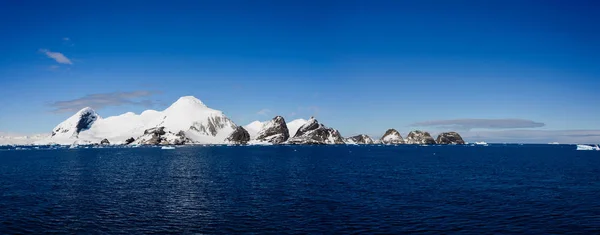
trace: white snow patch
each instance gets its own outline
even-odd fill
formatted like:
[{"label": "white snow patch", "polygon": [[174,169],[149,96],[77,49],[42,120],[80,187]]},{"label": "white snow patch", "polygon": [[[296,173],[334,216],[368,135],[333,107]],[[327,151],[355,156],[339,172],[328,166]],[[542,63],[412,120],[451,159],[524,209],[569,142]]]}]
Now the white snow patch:
[{"label": "white snow patch", "polygon": [[294,136],[300,127],[307,123],[308,121],[304,119],[296,119],[292,121],[285,124],[287,125],[289,132],[290,138]]},{"label": "white snow patch", "polygon": [[262,129],[263,125],[267,122],[261,122],[257,120],[258,121],[254,121],[244,127],[245,130],[248,131],[249,135],[250,135],[250,139],[254,139],[258,136],[258,132]]}]

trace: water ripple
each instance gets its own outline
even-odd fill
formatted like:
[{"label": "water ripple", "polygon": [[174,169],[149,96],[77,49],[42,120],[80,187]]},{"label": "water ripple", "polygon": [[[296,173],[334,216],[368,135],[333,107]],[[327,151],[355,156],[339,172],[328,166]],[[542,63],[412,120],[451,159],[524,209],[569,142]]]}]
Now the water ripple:
[{"label": "water ripple", "polygon": [[600,228],[600,157],[597,153],[585,153],[560,146],[491,146],[484,148],[472,148],[460,146],[396,147],[355,146],[341,147],[317,146],[227,147],[192,147],[166,151],[154,148],[124,149],[90,149],[39,151],[0,151],[0,234],[77,233],[108,234],[183,233],[222,234],[254,233],[267,234],[301,234],[312,233],[345,234],[388,234],[411,233],[434,234],[513,234],[518,233],[541,234],[555,233],[599,234]]}]

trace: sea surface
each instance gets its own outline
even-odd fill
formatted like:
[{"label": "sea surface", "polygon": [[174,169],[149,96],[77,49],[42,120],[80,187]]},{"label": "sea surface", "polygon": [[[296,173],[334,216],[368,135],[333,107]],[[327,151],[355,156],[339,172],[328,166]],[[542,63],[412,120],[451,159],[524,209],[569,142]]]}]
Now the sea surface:
[{"label": "sea surface", "polygon": [[237,146],[183,147],[171,150],[156,148],[46,149],[5,147],[0,149],[0,234],[80,233],[85,234],[196,233],[209,234],[404,234],[408,233],[431,234],[600,234],[600,151],[575,151],[575,145],[499,145],[484,146]]}]

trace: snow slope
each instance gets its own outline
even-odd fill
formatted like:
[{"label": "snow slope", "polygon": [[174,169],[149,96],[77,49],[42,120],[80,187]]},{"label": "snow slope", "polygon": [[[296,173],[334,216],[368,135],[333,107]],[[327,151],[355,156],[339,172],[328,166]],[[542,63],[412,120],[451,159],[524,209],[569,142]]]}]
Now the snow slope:
[{"label": "snow slope", "polygon": [[289,129],[290,138],[294,136],[300,127],[307,123],[308,121],[304,119],[296,119],[292,121],[287,123],[288,131]]},{"label": "snow slope", "polygon": [[254,139],[257,137],[258,133],[262,128],[266,122],[261,122],[257,120],[258,121],[254,121],[244,127],[244,129],[246,129],[250,135],[251,140],[252,139]]},{"label": "snow slope", "polygon": [[16,135],[2,134],[0,137],[0,145],[31,145],[38,141],[48,138],[51,135],[47,134],[25,135]]}]

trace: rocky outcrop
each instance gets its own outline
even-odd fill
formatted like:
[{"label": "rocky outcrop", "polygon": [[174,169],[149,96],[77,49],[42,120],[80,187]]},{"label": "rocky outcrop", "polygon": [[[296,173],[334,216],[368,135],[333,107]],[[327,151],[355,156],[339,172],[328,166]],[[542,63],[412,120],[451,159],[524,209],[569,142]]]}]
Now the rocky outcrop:
[{"label": "rocky outcrop", "polygon": [[436,140],[436,143],[439,144],[465,144],[465,142],[460,135],[456,132],[445,132],[440,134],[439,134]]},{"label": "rocky outcrop", "polygon": [[388,129],[384,134],[381,139],[381,143],[384,144],[404,144],[405,142],[404,140],[398,131],[394,129]]},{"label": "rocky outcrop", "polygon": [[125,145],[127,145],[132,143],[136,140],[132,137],[126,140],[125,141]]},{"label": "rocky outcrop", "polygon": [[419,130],[414,130],[416,131],[411,131],[408,135],[406,139],[406,143],[409,144],[436,144],[436,141],[431,136],[428,132],[424,132]]},{"label": "rocky outcrop", "polygon": [[108,139],[104,139],[99,143],[102,145],[110,145],[110,143]]},{"label": "rocky outcrop", "polygon": [[345,139],[345,142],[348,144],[374,144],[374,140],[367,135],[361,134],[362,135],[358,135],[350,137]]},{"label": "rocky outcrop", "polygon": [[171,144],[177,145],[181,145],[186,144],[193,143],[193,140],[190,139],[186,137],[185,132],[181,131],[179,131],[176,135],[175,133],[175,138],[171,138],[167,138],[168,142],[170,140]]},{"label": "rocky outcrop", "polygon": [[250,135],[243,127],[239,126],[229,135],[229,136],[226,140],[229,142],[236,144],[246,144],[249,140],[250,142]]},{"label": "rocky outcrop", "polygon": [[165,131],[165,127],[158,127],[154,128],[151,128],[144,131],[144,135],[140,136],[137,140],[134,141],[135,144],[146,145],[181,145],[190,143],[194,142],[191,139],[187,138],[184,132],[180,131],[176,134],[171,132]]},{"label": "rocky outcrop", "polygon": [[294,137],[289,139],[288,143],[293,144],[345,144],[340,132],[332,128],[329,128],[319,123],[313,116],[307,122],[299,128]]},{"label": "rocky outcrop", "polygon": [[289,139],[289,131],[286,123],[283,117],[277,116],[270,121],[264,124],[262,128],[257,135],[256,141],[267,142],[275,144],[283,143]]}]

